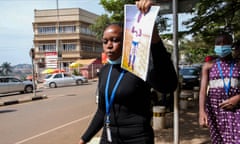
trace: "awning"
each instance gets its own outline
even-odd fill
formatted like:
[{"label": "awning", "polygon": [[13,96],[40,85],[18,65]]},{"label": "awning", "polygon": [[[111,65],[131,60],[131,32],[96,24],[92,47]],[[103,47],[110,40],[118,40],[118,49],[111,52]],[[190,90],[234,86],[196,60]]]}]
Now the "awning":
[{"label": "awning", "polygon": [[49,74],[54,72],[54,69],[46,69],[41,72],[43,74]]},{"label": "awning", "polygon": [[44,70],[40,73],[45,74],[49,74],[58,73],[65,72],[65,70],[61,69],[62,70],[58,69],[46,69]]},{"label": "awning", "polygon": [[74,62],[70,64],[69,67],[72,68],[77,68],[81,65],[79,64]]},{"label": "awning", "polygon": [[70,68],[79,68],[80,67],[89,65],[93,63],[96,59],[95,58],[93,59],[81,59],[77,60],[69,65]]},{"label": "awning", "polygon": [[83,65],[89,65],[93,63],[96,59],[95,58],[93,59],[80,59],[75,61],[74,63],[77,63]]}]

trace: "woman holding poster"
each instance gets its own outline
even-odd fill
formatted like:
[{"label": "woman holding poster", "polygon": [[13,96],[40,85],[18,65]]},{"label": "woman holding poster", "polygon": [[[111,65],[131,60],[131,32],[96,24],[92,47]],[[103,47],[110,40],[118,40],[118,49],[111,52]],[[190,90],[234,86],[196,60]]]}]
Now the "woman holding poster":
[{"label": "woman holding poster", "polygon": [[[79,144],[84,144],[90,141],[99,130],[103,128],[100,144],[154,144],[154,133],[151,124],[152,113],[150,104],[151,87],[161,92],[169,93],[175,90],[177,86],[177,78],[175,70],[171,60],[170,54],[167,52],[156,30],[153,34],[151,48],[153,63],[152,69],[149,72],[147,80],[145,81],[126,70],[121,67],[123,36],[123,27],[118,24],[110,24],[105,28],[102,39],[103,45],[103,49],[107,56],[108,63],[100,70],[98,86],[99,96],[98,108],[89,126],[86,131],[81,137]],[[151,0],[141,0],[136,2],[139,9],[144,13],[151,7]]]}]

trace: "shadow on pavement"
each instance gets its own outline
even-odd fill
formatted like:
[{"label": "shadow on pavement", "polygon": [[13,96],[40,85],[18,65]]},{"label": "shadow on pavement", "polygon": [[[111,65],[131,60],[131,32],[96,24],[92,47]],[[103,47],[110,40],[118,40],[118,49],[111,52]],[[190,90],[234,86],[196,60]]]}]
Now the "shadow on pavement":
[{"label": "shadow on pavement", "polygon": [[[203,128],[199,127],[198,120],[198,101],[192,101],[191,105],[185,110],[179,110],[179,138],[180,144],[211,144],[211,142],[209,136],[209,132],[207,128]],[[173,126],[173,116],[174,116],[173,112],[171,113],[167,113],[165,117],[165,129],[160,129],[162,130],[155,131],[155,140],[156,144],[172,144],[174,140],[173,135],[174,135]]]}]

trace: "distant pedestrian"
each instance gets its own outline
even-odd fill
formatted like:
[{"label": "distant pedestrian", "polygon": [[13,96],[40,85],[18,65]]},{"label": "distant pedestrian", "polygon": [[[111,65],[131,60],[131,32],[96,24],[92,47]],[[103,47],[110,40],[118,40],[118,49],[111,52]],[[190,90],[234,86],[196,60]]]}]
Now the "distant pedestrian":
[{"label": "distant pedestrian", "polygon": [[[240,109],[239,105],[240,99],[240,62],[236,59],[232,57],[232,48],[231,50],[232,42],[232,37],[227,33],[222,33],[216,38],[214,51],[218,57],[215,59],[204,63],[202,70],[202,75],[200,91],[199,106],[199,124],[202,126],[208,126],[210,131],[211,140],[213,144],[240,144]],[[209,90],[207,94],[208,85],[209,86]]]}]

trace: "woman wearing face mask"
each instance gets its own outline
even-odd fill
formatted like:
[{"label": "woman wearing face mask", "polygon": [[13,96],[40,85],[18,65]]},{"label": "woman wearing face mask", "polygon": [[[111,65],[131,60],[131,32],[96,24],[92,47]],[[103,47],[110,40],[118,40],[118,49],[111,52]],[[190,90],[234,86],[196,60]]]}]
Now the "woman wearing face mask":
[{"label": "woman wearing face mask", "polygon": [[[216,37],[214,51],[218,57],[214,60],[205,63],[202,68],[202,75],[200,92],[199,105],[199,125],[204,126],[210,127],[209,128],[212,144],[235,144],[240,143],[240,109],[239,105],[240,97],[240,73],[239,75],[240,68],[240,64],[237,60],[232,57],[232,53],[231,49],[232,43],[232,36],[226,33],[224,33]],[[209,85],[209,90],[207,94],[207,88]]]}]

